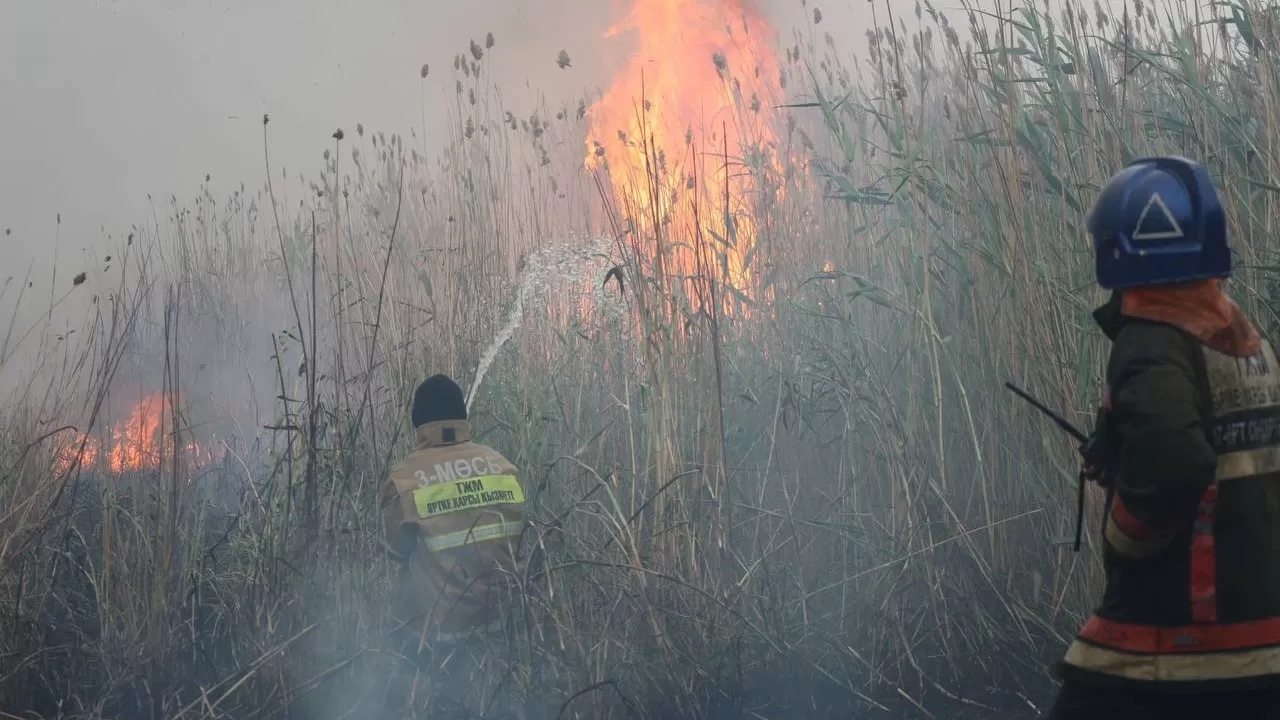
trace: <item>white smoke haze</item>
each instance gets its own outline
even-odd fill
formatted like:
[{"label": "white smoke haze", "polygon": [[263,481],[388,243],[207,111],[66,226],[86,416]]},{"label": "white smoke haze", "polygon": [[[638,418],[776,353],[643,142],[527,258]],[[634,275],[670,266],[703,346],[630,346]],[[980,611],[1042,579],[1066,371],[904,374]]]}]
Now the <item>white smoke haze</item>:
[{"label": "white smoke haze", "polygon": [[[968,10],[1011,15],[1009,3],[722,1],[759,12],[775,31],[785,107],[754,109],[778,137],[777,157],[743,206],[753,219],[752,288],[729,287],[728,238],[692,235],[676,216],[659,237],[629,220],[606,176],[582,168],[592,130],[584,114],[633,52],[634,38],[607,35],[630,2],[339,2],[102,0],[83,4],[7,0],[0,12],[0,508],[0,614],[0,658],[21,658],[0,689],[6,711],[44,713],[61,702],[77,716],[276,716],[371,718],[395,666],[386,603],[395,569],[382,550],[374,497],[388,467],[408,448],[407,402],[418,381],[444,371],[466,389],[476,432],[526,471],[533,550],[515,634],[480,668],[437,678],[503,718],[522,703],[531,718],[563,717],[848,717],[852,706],[889,717],[1034,717],[1053,687],[1043,671],[1096,588],[1050,542],[1067,527],[1056,506],[1070,494],[1054,468],[1070,462],[1070,449],[1027,429],[1035,421],[997,394],[1002,375],[1032,373],[1081,413],[1091,370],[1063,379],[1053,369],[1096,361],[1097,347],[1054,315],[1008,318],[1007,284],[1039,308],[1062,304],[1089,280],[1085,248],[1060,249],[1079,220],[1039,185],[1009,211],[994,167],[1041,181],[1027,155],[949,151],[987,122],[965,94],[944,26],[970,41]],[[104,464],[140,401],[161,392],[180,398],[164,425],[198,450],[118,473]],[[104,448],[62,473],[48,435]],[[707,261],[686,279],[654,259],[682,245]],[[902,78],[910,122],[893,119],[889,74]],[[1110,172],[1107,156],[1070,176],[1081,187]],[[724,309],[740,289],[748,311],[706,313],[710,291]],[[987,42],[1026,43],[991,17]],[[1019,247],[1008,241],[1022,225],[1044,231]],[[1125,5],[1086,8],[1093,25]],[[84,688],[53,698],[47,678]],[[1032,353],[1056,353],[1037,371],[1023,365]],[[897,44],[902,65],[873,63]],[[96,649],[82,660],[64,653],[79,642]],[[951,67],[919,60],[924,45]],[[824,117],[814,87],[837,109]]]}]

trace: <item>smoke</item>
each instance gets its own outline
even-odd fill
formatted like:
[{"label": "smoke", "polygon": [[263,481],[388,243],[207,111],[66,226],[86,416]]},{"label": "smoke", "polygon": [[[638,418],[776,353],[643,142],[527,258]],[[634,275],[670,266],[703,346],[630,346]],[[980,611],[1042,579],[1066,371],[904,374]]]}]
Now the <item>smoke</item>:
[{"label": "smoke", "polygon": [[[62,396],[66,416],[80,423],[89,415],[89,388],[62,384],[72,378],[87,382],[116,367],[105,419],[118,416],[144,394],[172,383],[189,403],[188,424],[225,440],[255,438],[277,421],[281,400],[302,397],[311,378],[335,373],[340,337],[352,357],[361,358],[371,338],[330,322],[342,286],[333,252],[322,252],[322,283],[312,297],[309,288],[311,227],[291,224],[318,206],[320,243],[330,240],[333,194],[318,199],[311,188],[335,162],[352,163],[349,144],[328,160],[336,127],[352,139],[360,126],[401,136],[408,150],[432,157],[449,139],[453,86],[443,70],[468,41],[495,35],[483,70],[511,108],[550,106],[604,83],[631,49],[626,38],[604,39],[621,7],[567,0],[523,4],[492,0],[474,3],[315,3],[303,14],[293,6],[245,0],[159,9],[147,0],[126,0],[72,9],[38,0],[8,0],[0,8],[1,91],[10,123],[0,135],[0,315],[7,339],[0,351],[0,404]],[[865,30],[888,5],[859,3],[843,8],[782,1],[764,3],[784,45],[791,27],[817,38],[830,33],[845,55],[862,55]],[[414,183],[405,202],[420,209],[418,220],[404,219],[390,282],[400,291],[417,280],[417,255],[434,259],[442,218],[425,218],[426,188]],[[394,173],[372,173],[387,201],[375,207],[343,207],[341,218],[360,213],[368,257],[382,257],[396,211]],[[403,336],[415,333],[415,312],[392,304],[382,310]],[[272,192],[266,192],[262,116],[269,115]],[[325,629],[330,648],[369,628]],[[403,402],[391,386],[378,386],[375,402],[387,408]],[[411,376],[426,361],[401,359],[395,372]],[[312,334],[306,304],[313,296],[322,318]],[[360,323],[376,314],[372,304],[350,309]],[[336,599],[317,599],[314,615],[322,616]],[[376,272],[361,298],[378,295]],[[309,343],[313,367],[304,364],[303,341]],[[476,371],[472,392],[483,380],[484,364]],[[376,593],[360,586],[360,600]]]},{"label": "smoke", "polygon": [[[518,109],[578,96],[607,77],[606,68],[627,49],[601,40],[612,19],[608,6],[556,0],[525,9],[495,0],[439,6],[320,3],[301,14],[285,6],[246,2],[163,8],[138,0],[67,9],[30,0],[0,6],[0,44],[12,58],[0,64],[0,88],[9,121],[0,138],[0,254],[0,397],[47,406],[48,389],[70,383],[87,356],[107,368],[103,337],[129,325],[103,421],[128,412],[129,405],[164,382],[166,361],[176,365],[183,395],[195,409],[190,422],[218,427],[222,436],[250,437],[273,418],[277,395],[303,381],[301,344],[280,334],[298,323],[280,265],[237,268],[233,258],[175,257],[178,246],[210,248],[234,235],[253,238],[254,247],[229,248],[247,259],[269,255],[277,242],[271,207],[289,222],[314,183],[330,169],[327,149],[334,127],[400,134],[411,148],[431,158],[451,139],[444,107],[454,93],[446,69],[462,38],[495,38],[485,60],[486,81],[502,88],[505,102]],[[59,402],[58,416],[81,427],[93,408],[91,388],[82,386],[79,397]],[[274,199],[265,192],[264,115],[272,117],[269,142]],[[594,60],[565,71],[555,63],[560,52]],[[168,306],[179,308],[176,339],[164,337]],[[246,292],[199,286],[234,279]],[[147,285],[144,296],[132,289],[140,279]],[[332,328],[320,327],[320,336],[332,339]]]},{"label": "smoke", "polygon": [[[260,187],[265,173],[261,117],[270,113],[274,130],[271,149],[279,193],[295,201],[324,166],[321,156],[334,129],[362,126],[406,137],[414,148],[431,157],[449,140],[445,107],[454,90],[444,70],[468,37],[482,41],[491,32],[496,42],[485,68],[513,108],[577,96],[607,78],[605,71],[625,49],[601,40],[615,10],[605,4],[555,0],[527,6],[492,0],[470,3],[315,3],[303,14],[287,4],[239,1],[160,7],[146,0],[121,0],[72,8],[31,0],[0,3],[0,96],[7,111],[0,139],[0,255],[0,284],[13,277],[0,296],[0,316],[20,329],[48,325],[60,332],[74,326],[90,307],[92,293],[76,292],[49,315],[51,300],[71,289],[70,279],[84,271],[90,289],[116,283],[102,259],[146,227],[166,224],[168,216],[205,194],[219,203],[247,182],[250,193]],[[555,65],[559,51],[590,59],[567,72]],[[19,306],[15,291],[25,280],[32,285]],[[33,350],[21,358],[24,371],[40,358]],[[422,79],[423,63],[438,70]]]},{"label": "smoke", "polygon": [[[527,4],[488,0],[465,3],[311,3],[303,14],[287,4],[244,1],[157,6],[147,0],[123,0],[72,7],[32,0],[0,2],[0,96],[7,111],[0,139],[0,279],[0,318],[20,329],[48,325],[55,333],[67,331],[82,318],[93,294],[79,291],[49,315],[50,300],[69,290],[71,278],[84,271],[89,287],[115,284],[102,259],[147,225],[154,225],[205,192],[221,201],[246,183],[251,192],[261,186],[264,172],[261,117],[270,113],[275,127],[271,147],[281,192],[296,199],[323,166],[322,153],[334,128],[363,126],[411,138],[414,148],[432,157],[448,139],[446,108],[454,91],[443,70],[468,39],[496,38],[485,68],[512,108],[551,105],[601,88],[633,49],[632,38],[604,36],[626,10],[626,2],[596,3],[556,0]],[[889,6],[883,3],[828,4],[787,0],[762,0],[759,4],[783,44],[830,35],[842,56],[860,58],[866,53],[865,30],[888,21]],[[960,10],[940,8],[963,35],[968,25]],[[913,6],[892,7],[896,21],[916,23]],[[19,307],[16,290],[29,281],[29,290]],[[568,68],[556,63],[561,51],[574,60]],[[437,70],[421,78],[423,64]]]}]

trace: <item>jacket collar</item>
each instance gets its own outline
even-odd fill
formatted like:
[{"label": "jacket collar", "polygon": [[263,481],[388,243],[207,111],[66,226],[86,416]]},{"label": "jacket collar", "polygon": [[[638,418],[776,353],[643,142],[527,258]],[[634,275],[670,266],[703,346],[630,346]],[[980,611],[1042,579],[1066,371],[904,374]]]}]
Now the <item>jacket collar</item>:
[{"label": "jacket collar", "polygon": [[1251,322],[1239,307],[1222,292],[1220,280],[1213,279],[1174,285],[1146,287],[1114,292],[1108,303],[1094,311],[1095,322],[1113,342],[1126,321],[1133,318],[1169,324],[1188,332],[1216,351],[1235,357],[1250,357],[1260,350],[1260,336]]},{"label": "jacket collar", "polygon": [[458,444],[470,440],[470,432],[468,420],[442,420],[425,424],[416,428],[417,448],[421,449]]},{"label": "jacket collar", "polygon": [[1093,317],[1096,323],[1109,340],[1114,342],[1125,324],[1126,320],[1121,310],[1121,292],[1113,291],[1109,300],[1104,304],[1093,311]]}]

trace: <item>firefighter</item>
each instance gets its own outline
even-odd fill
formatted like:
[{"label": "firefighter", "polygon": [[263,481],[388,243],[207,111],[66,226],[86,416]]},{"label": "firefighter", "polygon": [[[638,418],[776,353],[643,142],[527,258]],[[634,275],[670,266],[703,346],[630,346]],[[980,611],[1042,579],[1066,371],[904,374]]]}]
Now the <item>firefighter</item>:
[{"label": "firefighter", "polygon": [[1112,345],[1106,372],[1108,393],[1097,431],[1105,460],[1093,473],[1108,493],[1102,552],[1106,578],[1103,599],[1058,666],[1063,685],[1048,718],[1052,720],[1280,718],[1280,373],[1274,348],[1221,288],[1233,269],[1222,205],[1203,166],[1181,157],[1158,157],[1133,161],[1105,185],[1087,220],[1095,251],[1097,282],[1113,295],[1093,316]]},{"label": "firefighter", "polygon": [[414,660],[411,683],[403,674],[392,692],[392,704],[417,705],[416,697],[436,695],[427,685],[482,688],[488,686],[476,676],[499,674],[485,667],[484,647],[503,629],[502,601],[516,553],[515,548],[524,527],[523,510],[524,492],[516,467],[494,449],[472,441],[464,396],[458,385],[445,375],[435,375],[421,384],[415,392],[411,414],[416,434],[416,448],[393,467],[380,499],[388,548],[402,566],[393,600],[393,619],[405,626],[403,654]]}]

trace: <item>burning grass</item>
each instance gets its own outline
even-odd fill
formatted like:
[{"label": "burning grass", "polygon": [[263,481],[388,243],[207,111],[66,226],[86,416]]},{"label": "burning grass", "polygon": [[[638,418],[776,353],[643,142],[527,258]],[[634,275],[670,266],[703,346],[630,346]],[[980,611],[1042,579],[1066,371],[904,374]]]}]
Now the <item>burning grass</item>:
[{"label": "burning grass", "polygon": [[[850,717],[1031,717],[1052,691],[1046,673],[1098,591],[1094,548],[1077,557],[1054,542],[1072,523],[1072,449],[999,389],[1012,376],[1081,422],[1097,393],[1104,347],[1087,319],[1096,296],[1081,221],[1098,183],[1133,154],[1180,152],[1206,159],[1220,180],[1244,268],[1235,293],[1263,324],[1274,329],[1272,130],[1279,75],[1260,6],[1242,4],[1216,28],[1134,2],[1128,23],[1077,8],[1052,17],[1021,9],[964,46],[949,21],[925,4],[918,35],[897,24],[868,33],[872,63],[858,74],[846,70],[833,48],[798,37],[780,65],[793,105],[767,122],[781,157],[807,159],[753,175],[751,183],[781,185],[770,203],[752,202],[753,289],[741,293],[752,313],[729,315],[714,298],[736,289],[732,249],[708,232],[636,218],[628,191],[581,172],[588,105],[510,113],[479,71],[502,42],[479,41],[456,61],[456,140],[437,164],[378,132],[335,139],[328,167],[295,218],[280,214],[297,203],[273,168],[270,188],[215,204],[205,197],[118,255],[130,271],[109,288],[95,274],[77,289],[100,294],[72,361],[52,367],[10,404],[0,436],[0,703],[8,713],[83,717],[367,717],[397,663],[386,601],[393,567],[381,548],[374,491],[407,443],[405,401],[422,376],[446,370],[465,384],[509,311],[521,264],[543,245],[604,229],[616,232],[615,249],[581,277],[551,277],[522,300],[525,320],[495,359],[473,405],[475,432],[523,467],[531,500],[527,564],[512,582],[520,632],[440,689],[443,697],[498,718],[522,703],[531,717]],[[118,442],[103,409],[119,378],[174,398],[155,445],[163,460],[116,479],[97,461],[59,466],[55,416],[97,431],[106,458]],[[220,423],[215,463],[170,463],[203,422]],[[622,291],[628,314],[620,318],[590,293]],[[694,195],[698,217],[724,217],[725,202]],[[694,260],[690,278],[665,263],[679,246]],[[715,173],[718,149],[704,136],[702,162]],[[603,283],[615,264],[625,281]],[[637,158],[657,167],[654,146]]]},{"label": "burning grass", "polygon": [[[586,114],[589,125],[587,167],[609,176],[613,200],[644,238],[672,237],[686,240],[647,254],[665,262],[657,274],[691,278],[704,273],[705,258],[700,258],[689,238],[713,237],[721,255],[726,283],[743,295],[755,289],[753,260],[757,237],[756,217],[760,208],[768,206],[778,192],[783,157],[770,107],[778,105],[781,60],[775,55],[776,37],[753,4],[735,0],[704,2],[697,0],[642,0],[632,3],[626,21],[609,31],[609,36],[630,32],[637,40],[637,50],[612,84]],[[717,310],[738,315],[747,309],[731,295]]]},{"label": "burning grass", "polygon": [[214,459],[214,452],[194,440],[178,441],[182,430],[175,423],[181,398],[164,393],[154,393],[141,399],[129,409],[127,417],[112,426],[102,439],[75,431],[62,439],[53,455],[53,470],[55,475],[64,476],[76,470],[87,468],[102,468],[116,474],[146,470],[159,471],[167,460],[177,455],[185,464],[198,466],[210,464]]}]

